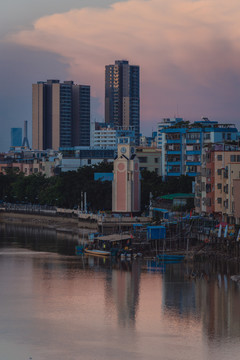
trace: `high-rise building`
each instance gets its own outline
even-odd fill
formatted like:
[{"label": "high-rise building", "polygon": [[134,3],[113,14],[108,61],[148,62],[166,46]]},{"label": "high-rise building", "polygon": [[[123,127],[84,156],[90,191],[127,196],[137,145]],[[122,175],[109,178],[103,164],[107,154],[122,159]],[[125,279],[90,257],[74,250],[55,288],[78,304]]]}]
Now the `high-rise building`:
[{"label": "high-rise building", "polygon": [[126,128],[134,127],[135,135],[135,141],[136,145],[139,145],[140,117],[140,91],[139,76],[140,72],[138,66],[129,65],[128,61],[124,60],[117,60],[114,65],[107,65],[105,68],[105,122],[114,126],[119,126]]},{"label": "high-rise building", "polygon": [[18,147],[22,145],[22,128],[11,128],[11,146],[14,147]]},{"label": "high-rise building", "polygon": [[47,80],[47,82],[40,82],[33,84],[32,93],[32,140],[34,149],[52,149],[56,150],[60,147],[83,146],[90,146],[90,86],[86,85],[77,85],[72,81],[65,81],[61,84],[59,80]]}]

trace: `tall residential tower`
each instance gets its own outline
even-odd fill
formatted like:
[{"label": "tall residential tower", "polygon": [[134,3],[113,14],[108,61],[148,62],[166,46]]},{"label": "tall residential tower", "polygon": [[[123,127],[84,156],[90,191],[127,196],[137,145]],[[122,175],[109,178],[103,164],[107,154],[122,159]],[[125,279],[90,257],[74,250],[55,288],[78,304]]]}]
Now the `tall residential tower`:
[{"label": "tall residential tower", "polygon": [[135,141],[136,145],[139,145],[140,117],[140,91],[139,76],[140,72],[138,66],[129,65],[128,61],[124,60],[117,60],[114,65],[107,65],[105,68],[105,122],[114,126],[119,126],[126,129],[133,127],[135,132]]},{"label": "tall residential tower", "polygon": [[37,149],[41,150],[50,149],[58,150],[59,147],[86,146],[90,146],[90,86],[86,85],[75,85],[73,81],[65,81],[61,84],[59,80],[47,80],[47,82],[39,82],[32,85],[32,135],[33,149]]}]

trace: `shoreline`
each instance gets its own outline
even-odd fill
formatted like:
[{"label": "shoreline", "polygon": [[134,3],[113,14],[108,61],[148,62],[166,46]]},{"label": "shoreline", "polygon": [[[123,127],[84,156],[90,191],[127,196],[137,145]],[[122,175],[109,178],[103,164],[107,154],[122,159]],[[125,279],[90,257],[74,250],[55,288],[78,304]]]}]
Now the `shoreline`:
[{"label": "shoreline", "polygon": [[28,214],[8,212],[0,212],[0,223],[5,224],[11,224],[15,225],[26,226],[39,227],[49,229],[54,229],[58,232],[77,234],[87,233],[96,230],[96,226],[91,225],[95,225],[87,222],[81,221],[77,218],[73,218],[60,216],[54,217],[56,216],[52,216],[33,214]]},{"label": "shoreline", "polygon": [[[8,212],[0,212],[0,224],[9,224],[23,226],[27,226],[46,229],[54,230],[58,233],[69,235],[75,235],[80,236],[83,238],[87,238],[89,233],[98,231],[98,226],[96,222],[92,222],[86,219],[86,220],[81,219],[72,217],[32,214]],[[215,250],[215,252],[213,248],[206,251],[202,251],[198,253],[194,254],[194,250],[189,249],[189,253],[186,257],[190,261],[198,261],[216,259],[225,261],[227,263],[240,263],[240,256],[232,256],[229,254],[219,250]],[[152,259],[152,256],[148,257]]]}]

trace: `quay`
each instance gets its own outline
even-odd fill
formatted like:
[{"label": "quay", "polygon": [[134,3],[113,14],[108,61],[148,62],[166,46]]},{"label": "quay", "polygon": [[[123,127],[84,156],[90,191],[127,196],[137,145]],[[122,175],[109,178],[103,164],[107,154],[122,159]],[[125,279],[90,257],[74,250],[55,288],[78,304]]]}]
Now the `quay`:
[{"label": "quay", "polygon": [[[35,205],[17,204],[5,204],[0,206],[0,223],[7,224],[14,224],[22,226],[30,226],[54,229],[58,232],[76,234],[86,241],[90,232],[108,235],[113,234],[122,234],[127,233],[132,234],[132,245],[147,256],[151,257],[161,253],[170,254],[184,254],[186,259],[202,259],[208,257],[219,257],[239,261],[240,257],[240,243],[238,235],[239,231],[238,227],[229,226],[228,231],[224,227],[219,234],[219,225],[216,220],[199,216],[187,217],[181,217],[174,221],[166,220],[160,223],[154,223],[151,217],[114,216],[105,213],[95,214],[87,214],[83,213],[78,210],[64,209],[53,207]],[[166,233],[155,233],[163,229]]]}]

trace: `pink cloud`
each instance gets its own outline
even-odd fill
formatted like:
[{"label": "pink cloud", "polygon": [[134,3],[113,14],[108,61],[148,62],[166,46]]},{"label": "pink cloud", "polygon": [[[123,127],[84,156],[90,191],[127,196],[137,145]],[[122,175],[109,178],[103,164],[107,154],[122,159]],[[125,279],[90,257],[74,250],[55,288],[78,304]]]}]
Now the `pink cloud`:
[{"label": "pink cloud", "polygon": [[[92,85],[92,94],[103,100],[104,92],[104,65],[112,63],[117,59],[128,59],[131,64],[138,64],[141,68],[141,78],[142,120],[155,120],[165,116],[173,116],[179,104],[182,116],[198,117],[210,110],[212,115],[216,117],[223,113],[224,109],[218,106],[221,99],[232,95],[240,82],[239,72],[240,44],[240,36],[239,17],[240,5],[239,0],[200,0],[196,1],[188,0],[130,0],[125,2],[119,2],[106,9],[85,8],[80,10],[72,10],[63,14],[57,14],[41,18],[34,23],[33,29],[23,31],[8,37],[8,41],[61,55],[69,66],[69,77],[78,82]],[[238,105],[225,110],[235,116]],[[221,85],[226,90],[220,89]],[[235,82],[233,80],[236,73]]]}]

